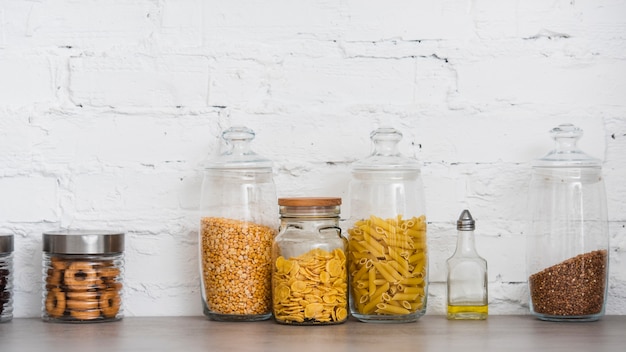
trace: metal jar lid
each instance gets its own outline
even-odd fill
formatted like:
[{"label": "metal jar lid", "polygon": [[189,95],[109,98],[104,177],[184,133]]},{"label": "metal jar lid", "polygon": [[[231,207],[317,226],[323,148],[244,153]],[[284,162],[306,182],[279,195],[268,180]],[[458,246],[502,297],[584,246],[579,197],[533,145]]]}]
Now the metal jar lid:
[{"label": "metal jar lid", "polygon": [[95,230],[62,230],[60,231],[43,232],[43,252],[59,254],[107,254],[122,253],[124,250],[124,233],[120,232],[103,231]]},{"label": "metal jar lid", "polygon": [[3,254],[12,253],[14,249],[14,239],[12,234],[0,234],[0,254]]}]

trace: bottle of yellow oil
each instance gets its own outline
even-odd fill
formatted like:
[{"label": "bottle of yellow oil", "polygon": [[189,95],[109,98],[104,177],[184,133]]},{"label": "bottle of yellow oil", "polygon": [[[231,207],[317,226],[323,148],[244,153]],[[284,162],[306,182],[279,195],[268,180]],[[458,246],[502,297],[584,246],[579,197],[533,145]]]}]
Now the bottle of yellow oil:
[{"label": "bottle of yellow oil", "polygon": [[457,221],[457,229],[458,233],[456,249],[454,253],[447,261],[447,318],[451,320],[485,320],[488,315],[488,286],[487,261],[476,252],[474,234],[475,222],[468,210],[464,210]]}]

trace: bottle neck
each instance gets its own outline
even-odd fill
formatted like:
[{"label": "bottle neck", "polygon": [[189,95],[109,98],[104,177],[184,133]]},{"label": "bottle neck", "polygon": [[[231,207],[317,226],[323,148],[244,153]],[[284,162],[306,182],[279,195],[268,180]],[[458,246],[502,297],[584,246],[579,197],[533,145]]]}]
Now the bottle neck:
[{"label": "bottle neck", "polygon": [[474,232],[473,230],[457,230],[457,242],[455,254],[458,255],[462,255],[477,254],[475,247]]}]

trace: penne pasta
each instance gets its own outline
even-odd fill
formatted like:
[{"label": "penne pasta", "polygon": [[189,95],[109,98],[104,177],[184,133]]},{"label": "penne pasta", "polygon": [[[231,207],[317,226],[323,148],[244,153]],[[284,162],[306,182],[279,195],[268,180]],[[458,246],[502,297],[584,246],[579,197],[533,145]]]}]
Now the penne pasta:
[{"label": "penne pasta", "polygon": [[400,315],[409,314],[411,311],[403,307],[396,306],[384,303],[380,303],[376,305],[377,310],[375,311],[380,314],[387,314]]},{"label": "penne pasta", "polygon": [[409,314],[424,308],[425,298],[426,246],[426,229],[425,216],[415,217],[405,220],[400,215],[385,219],[371,215],[368,219],[358,220],[348,232],[350,236],[349,241],[349,268],[353,306],[358,314],[381,314],[388,315]]}]

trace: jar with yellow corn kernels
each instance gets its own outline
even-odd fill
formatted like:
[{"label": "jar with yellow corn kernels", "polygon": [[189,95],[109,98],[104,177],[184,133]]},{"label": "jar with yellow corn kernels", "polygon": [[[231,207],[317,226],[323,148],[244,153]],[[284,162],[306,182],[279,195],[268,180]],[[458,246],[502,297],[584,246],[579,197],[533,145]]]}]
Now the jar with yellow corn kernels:
[{"label": "jar with yellow corn kernels", "polygon": [[202,301],[204,315],[214,321],[252,321],[265,320],[271,318],[271,246],[278,229],[278,213],[271,161],[251,151],[250,144],[256,135],[251,129],[244,127],[232,127],[221,133],[228,150],[206,163],[201,194],[200,212],[199,249]]},{"label": "jar with yellow corn kernels", "polygon": [[351,298],[350,302],[351,314],[362,322],[413,322],[426,313],[428,262],[426,240],[425,204],[419,163],[415,159],[403,156],[398,149],[403,135],[395,128],[378,128],[370,134],[375,149],[370,156],[353,164],[352,178],[350,184],[350,200],[351,212],[348,225],[349,248],[348,255]]},{"label": "jar with yellow corn kernels", "polygon": [[323,325],[344,323],[348,317],[348,286],[346,249],[348,241],[342,236],[339,221],[341,198],[280,198],[278,202],[280,210],[280,231],[274,242],[272,252],[272,301],[274,318],[278,323],[296,325]]}]

